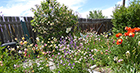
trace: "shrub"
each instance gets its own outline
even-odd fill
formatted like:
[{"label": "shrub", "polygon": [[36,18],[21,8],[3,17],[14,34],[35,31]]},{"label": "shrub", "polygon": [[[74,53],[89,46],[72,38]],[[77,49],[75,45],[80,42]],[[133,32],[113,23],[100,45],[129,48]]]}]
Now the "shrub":
[{"label": "shrub", "polygon": [[140,13],[139,15],[140,11],[140,2],[135,0],[132,2],[131,2],[129,7],[117,6],[116,7],[114,12],[113,10],[113,20],[112,18],[113,26],[114,26],[112,31],[114,32],[112,33],[123,33],[126,31],[124,29],[126,26],[134,28],[135,27],[139,27],[140,19],[139,21],[140,17]]},{"label": "shrub", "polygon": [[36,32],[45,39],[45,43],[48,39],[49,38],[50,38],[54,37],[58,39],[59,38],[63,35],[63,36],[67,36],[70,32],[71,34],[71,28],[74,24],[75,26],[77,22],[77,17],[76,15],[72,13],[72,10],[68,10],[68,6],[67,8],[63,3],[63,5],[59,5],[61,4],[55,0],[47,0],[42,2],[41,1],[41,5],[36,5],[36,9],[34,8],[30,9],[34,12],[34,17],[32,18],[35,18],[31,21],[31,25],[35,27],[33,30]]}]

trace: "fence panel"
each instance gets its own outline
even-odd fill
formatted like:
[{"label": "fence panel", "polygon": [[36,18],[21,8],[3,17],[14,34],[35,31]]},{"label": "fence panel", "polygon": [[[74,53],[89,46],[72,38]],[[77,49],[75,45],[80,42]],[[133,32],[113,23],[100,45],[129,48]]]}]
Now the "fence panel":
[{"label": "fence panel", "polygon": [[[0,41],[3,43],[11,42],[15,40],[16,37],[20,42],[21,39],[24,35],[21,23],[20,19],[17,15],[16,17],[12,16],[13,17],[9,16],[3,16],[5,17],[0,16]],[[30,17],[24,17],[26,25],[28,29],[28,32],[31,34],[29,34],[31,37],[32,41],[35,42],[33,41],[36,37],[36,35],[32,30],[32,26],[30,25],[30,21],[33,19]]]},{"label": "fence panel", "polygon": [[[20,19],[17,15],[16,17],[14,16],[11,17],[7,16],[3,16],[5,17],[0,16],[0,41],[2,41],[2,43],[10,42],[15,40],[15,38],[18,38],[19,42],[24,35]],[[112,24],[111,19],[93,19],[79,18],[78,20],[78,24],[77,29],[78,31],[81,27],[82,32],[83,31],[85,30],[90,31],[90,29],[94,29],[92,30],[95,31],[99,33],[106,32],[110,30],[111,28],[112,30]],[[36,33],[32,31],[33,25],[32,27],[30,21],[34,18],[30,17],[23,17],[29,33],[29,35],[33,43],[35,43],[35,40],[37,33]]]}]

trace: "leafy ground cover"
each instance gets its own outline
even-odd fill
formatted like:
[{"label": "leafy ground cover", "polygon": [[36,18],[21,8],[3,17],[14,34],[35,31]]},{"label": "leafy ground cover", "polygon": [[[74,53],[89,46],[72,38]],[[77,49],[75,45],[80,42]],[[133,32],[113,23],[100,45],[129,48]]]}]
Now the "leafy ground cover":
[{"label": "leafy ground cover", "polygon": [[[16,48],[17,49],[8,47],[10,51],[7,50],[3,52],[2,49],[3,47],[0,48],[0,63],[1,69],[0,67],[0,72],[9,73],[14,72],[19,73],[24,72],[37,73],[35,72],[48,73],[53,73],[51,72],[58,73],[68,73],[66,72],[75,73],[90,73],[86,70],[89,69],[92,65],[96,65],[98,66],[94,69],[102,72],[101,68],[106,68],[110,70],[109,72],[117,73],[119,72],[124,73],[128,72],[129,73],[139,73],[140,71],[140,39],[139,41],[140,35],[140,28],[135,28],[127,27],[124,29],[128,31],[127,32],[123,34],[121,33],[115,34],[108,38],[108,37],[107,33],[100,34],[100,35],[95,32],[84,32],[88,35],[84,35],[80,33],[77,33],[78,36],[74,36],[70,35],[67,37],[63,37],[63,36],[59,39],[57,39],[53,37],[48,39],[50,41],[46,42],[50,44],[51,45],[46,44],[43,40],[43,38],[39,37],[36,38],[36,44],[28,43],[28,40],[25,40],[24,36],[20,42],[16,37],[15,39],[20,43],[18,43]],[[50,58],[51,60],[52,58],[52,62],[55,63],[56,67],[53,71],[49,69],[50,66],[48,62]],[[31,62],[27,65],[22,64],[27,62],[27,61],[31,60],[35,62]]]}]

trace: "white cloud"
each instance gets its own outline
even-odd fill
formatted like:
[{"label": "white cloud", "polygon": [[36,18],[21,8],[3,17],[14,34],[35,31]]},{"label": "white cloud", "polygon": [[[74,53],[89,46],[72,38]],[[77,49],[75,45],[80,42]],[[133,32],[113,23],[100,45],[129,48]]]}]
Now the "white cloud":
[{"label": "white cloud", "polygon": [[[89,9],[88,11],[82,12],[80,13],[82,18],[87,18],[87,16],[89,13],[89,11],[95,10],[102,10],[103,15],[107,16],[109,18],[113,18],[110,16],[114,14],[113,13],[112,11],[114,11],[115,5],[106,9],[97,9],[99,8]],[[123,0],[119,1],[115,4],[119,5],[122,5],[123,4]],[[126,0],[125,4],[126,8],[129,4],[129,0]]]},{"label": "white cloud", "polygon": [[[30,10],[33,6],[35,9],[34,5],[42,3],[40,2],[44,0],[12,0],[10,1],[9,1],[7,5],[5,6],[7,7],[0,7],[0,9],[5,16],[33,16],[33,14]],[[61,3],[59,4],[64,4],[70,9],[71,9],[75,11],[79,11],[78,10],[82,5],[83,4],[84,4],[86,0],[58,0],[57,1]],[[15,2],[18,4],[13,3]]]},{"label": "white cloud", "polygon": [[87,0],[56,0],[62,4],[64,4],[69,8],[75,11],[78,11],[79,9]]},{"label": "white cloud", "polygon": [[[42,0],[12,0],[8,2],[7,3],[6,7],[0,7],[0,9],[5,16],[32,16],[34,15],[33,12],[30,11],[31,8],[35,6],[35,4],[40,4]],[[61,3],[59,4],[65,4],[68,8],[73,10],[74,12],[79,11],[83,8],[81,8],[84,4],[84,2],[85,4],[87,0],[56,0]],[[111,18],[112,12],[115,6],[115,5],[106,9],[100,9],[99,10],[101,10],[102,10],[103,14],[104,15],[109,17],[107,18]],[[89,11],[90,11],[95,9],[90,8],[92,9],[90,9],[87,11],[81,12],[79,12],[80,17],[86,18],[89,13]],[[119,4],[122,5],[122,2],[123,0],[119,1],[115,4]],[[128,2],[130,1],[126,0],[126,6],[128,6]],[[97,11],[98,9],[99,8],[96,8]],[[16,1],[16,5],[15,3]]]}]

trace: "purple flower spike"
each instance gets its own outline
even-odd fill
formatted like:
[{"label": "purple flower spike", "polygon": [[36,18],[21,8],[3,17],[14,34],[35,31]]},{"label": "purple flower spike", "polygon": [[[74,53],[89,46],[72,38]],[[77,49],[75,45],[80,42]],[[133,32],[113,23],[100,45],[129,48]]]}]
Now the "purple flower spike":
[{"label": "purple flower spike", "polygon": [[75,43],[75,49],[76,47],[76,41]]}]

